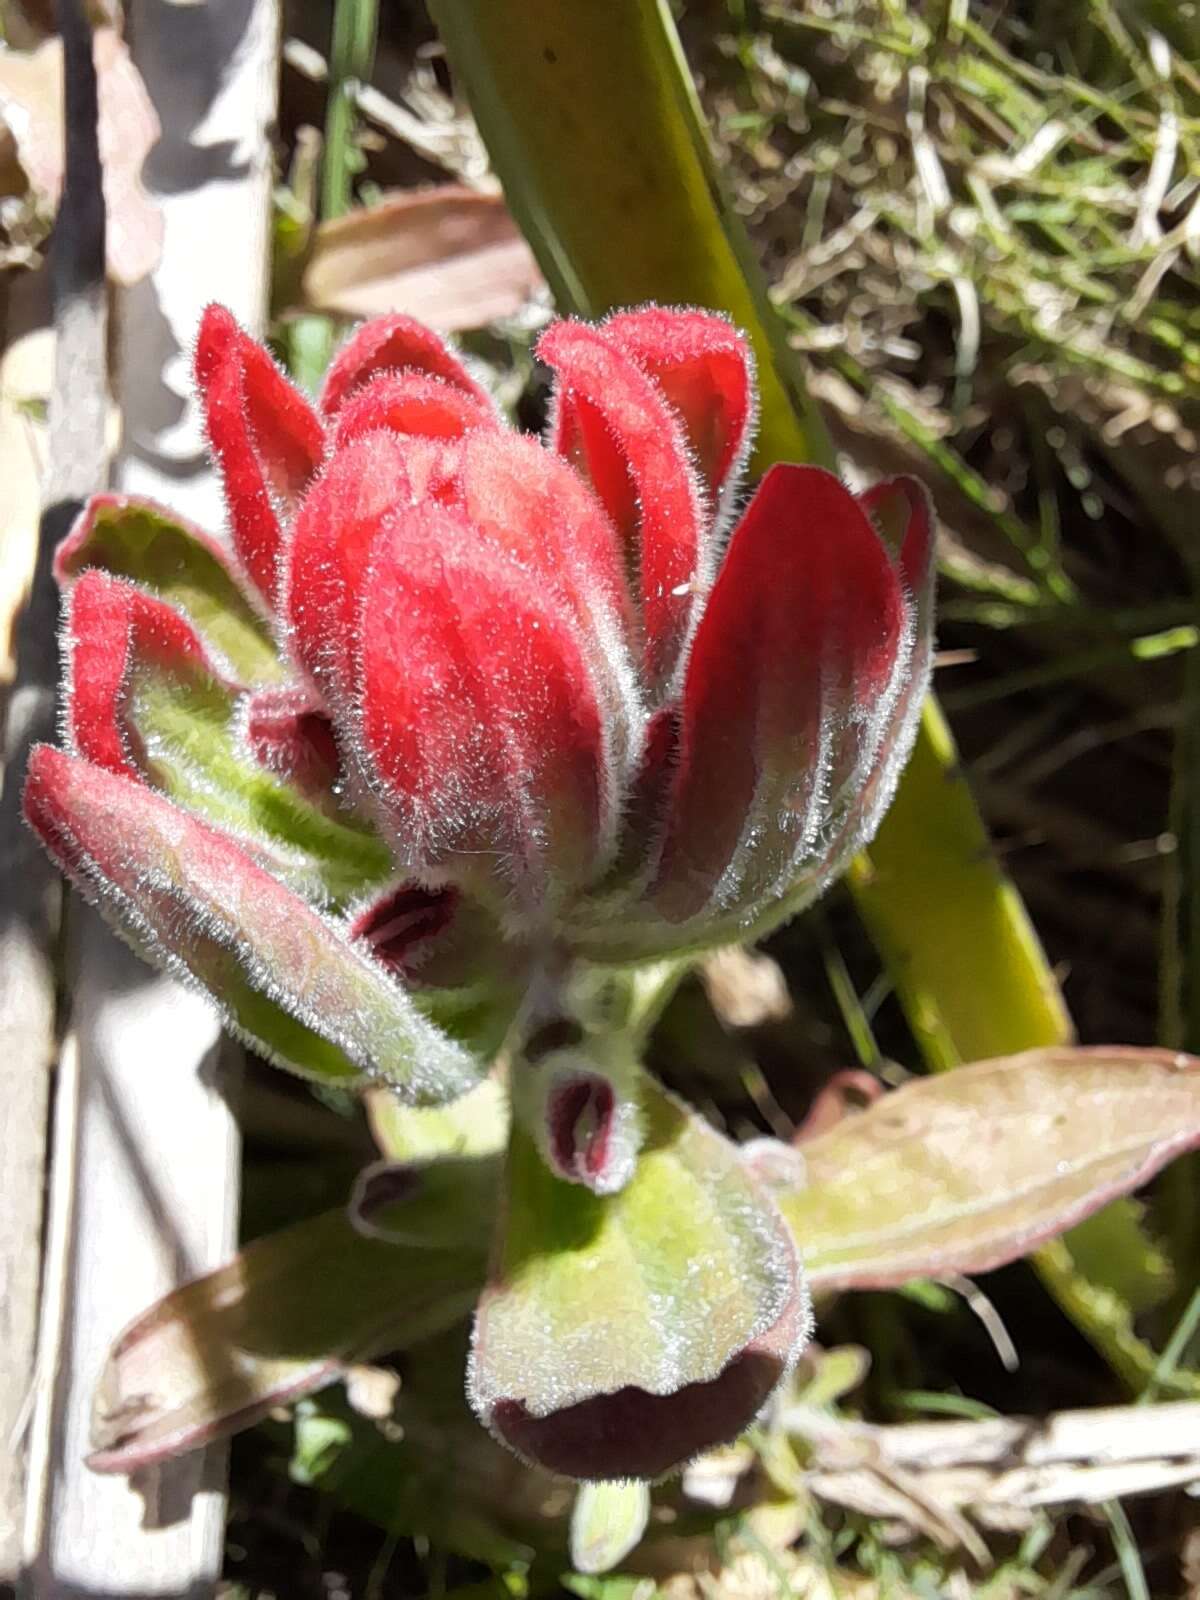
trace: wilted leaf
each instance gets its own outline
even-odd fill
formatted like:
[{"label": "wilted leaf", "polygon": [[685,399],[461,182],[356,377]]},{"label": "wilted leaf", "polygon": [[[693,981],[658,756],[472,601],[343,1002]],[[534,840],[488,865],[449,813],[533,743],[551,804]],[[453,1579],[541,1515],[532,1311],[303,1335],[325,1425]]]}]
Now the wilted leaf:
[{"label": "wilted leaf", "polygon": [[510,1149],[504,1241],[476,1319],[468,1383],[473,1405],[494,1432],[522,1454],[553,1470],[578,1478],[659,1477],[696,1453],[740,1433],[782,1376],[809,1331],[808,1303],[790,1241],[775,1209],[749,1175],[734,1146],[647,1079],[642,1092],[645,1140],[633,1179],[617,1195],[602,1196],[553,1176],[525,1131],[517,1128]]},{"label": "wilted leaf", "polygon": [[414,1229],[436,1222],[443,1242],[435,1248],[403,1246],[362,1237],[343,1210],[331,1211],[254,1242],[226,1266],[173,1292],[136,1320],[117,1340],[101,1377],[94,1409],[92,1466],[98,1471],[130,1472],[250,1424],[273,1408],[338,1379],[354,1364],[388,1351],[403,1349],[453,1325],[468,1313],[483,1272],[488,1236],[477,1211],[488,1179],[482,1168],[473,1175],[463,1163],[457,1199],[440,1187],[437,1197],[422,1194],[419,1181],[407,1201]]},{"label": "wilted leaf", "polygon": [[802,1189],[775,1189],[776,1198],[797,1240],[813,1290],[889,1287],[910,1279],[984,1271],[1012,1260],[1144,1182],[1174,1156],[1200,1142],[1200,1061],[1171,1051],[1108,1048],[1039,1050],[964,1067],[936,1077],[914,1080],[802,1146],[807,1179]]},{"label": "wilted leaf", "polygon": [[356,1083],[361,1073],[386,1078],[417,1101],[441,1101],[466,1091],[483,1073],[475,1060],[419,1015],[405,991],[314,909],[257,865],[232,839],[185,813],[135,780],[114,774],[44,745],[31,757],[25,813],[64,871],[146,958],[200,987],[216,1001],[229,1023],[272,1060],[328,1082]]},{"label": "wilted leaf", "polygon": [[[0,480],[4,485],[3,535],[0,539],[0,684],[10,681],[14,667],[12,634],[33,569],[37,540],[47,445],[45,401],[53,382],[54,332],[49,326],[25,330],[13,325],[0,358]],[[9,314],[16,320],[16,308],[10,304]]]},{"label": "wilted leaf", "polygon": [[91,566],[134,581],[183,612],[215,653],[227,662],[235,679],[249,686],[279,682],[285,675],[267,623],[240,585],[229,554],[214,538],[154,502],[113,494],[95,495],[56,555],[55,571],[62,583]]},{"label": "wilted leaf", "polygon": [[[99,104],[98,138],[107,216],[107,254],[109,275],[123,285],[135,283],[154,269],[161,252],[163,232],[162,215],[143,189],[141,174],[144,160],[161,135],[161,127],[143,81],[120,37],[111,26],[98,26],[92,35]],[[0,50],[0,118],[7,129],[36,207],[49,218],[56,209],[64,180],[63,53],[60,39],[48,39],[31,52]]]},{"label": "wilted leaf", "polygon": [[479,327],[517,312],[542,281],[533,256],[500,198],[453,185],[433,189],[389,193],[374,206],[357,209],[322,224],[315,230],[313,250],[303,278],[303,309],[362,318],[400,310],[447,332]]}]

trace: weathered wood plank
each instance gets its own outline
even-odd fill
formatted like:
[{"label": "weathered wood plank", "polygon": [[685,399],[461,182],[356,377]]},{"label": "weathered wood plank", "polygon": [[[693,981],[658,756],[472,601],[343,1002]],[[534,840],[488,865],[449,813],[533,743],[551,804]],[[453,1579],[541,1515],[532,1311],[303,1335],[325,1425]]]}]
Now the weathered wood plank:
[{"label": "weathered wood plank", "polygon": [[[56,1105],[55,1147],[37,1434],[39,1493],[26,1527],[32,1593],[42,1596],[209,1595],[219,1572],[223,1541],[223,1457],[219,1451],[200,1454],[135,1484],[87,1470],[92,1391],[107,1347],[126,1322],[180,1280],[219,1262],[235,1241],[238,1157],[236,1125],[221,1093],[223,1043],[207,1003],[140,965],[88,912],[75,919],[68,970],[71,1017]],[[265,314],[271,171],[268,136],[275,109],[278,39],[277,0],[211,0],[205,5],[163,8],[151,0],[135,0],[125,8],[131,46],[163,125],[163,138],[147,165],[147,185],[165,212],[164,255],[152,279],[116,296],[115,389],[123,414],[125,438],[113,472],[115,487],[164,500],[198,521],[220,528],[220,502],[188,387],[189,354],[201,308],[211,299],[223,299],[248,326],[261,326]]]}]

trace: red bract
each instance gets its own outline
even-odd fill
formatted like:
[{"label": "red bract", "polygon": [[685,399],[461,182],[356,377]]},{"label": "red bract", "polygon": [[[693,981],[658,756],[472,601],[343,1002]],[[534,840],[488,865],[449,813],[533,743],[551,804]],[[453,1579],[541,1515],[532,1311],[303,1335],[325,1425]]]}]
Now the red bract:
[{"label": "red bract", "polygon": [[[922,489],[899,478],[857,497],[822,469],[783,466],[769,473],[731,533],[724,533],[754,424],[752,365],[742,336],[712,313],[651,307],[618,314],[596,327],[566,320],[547,330],[538,352],[555,373],[547,447],[504,427],[489,397],[436,335],[399,315],[364,325],[336,358],[314,409],[221,308],[207,312],[197,346],[197,378],[215,454],[225,477],[234,554],[225,578],[271,610],[282,657],[277,684],[254,680],[239,722],[241,744],[261,767],[310,796],[325,787],[371,820],[401,881],[460,887],[494,905],[511,931],[612,960],[733,939],[812,898],[874,830],[910,744],[928,669],[932,522]],[[119,771],[137,760],[119,704],[135,656],[172,654],[230,688],[222,647],[177,615],[178,600],[96,577],[79,586],[71,626],[76,658],[95,662],[67,717],[81,753]],[[88,564],[87,530],[72,540],[71,573]],[[220,550],[196,546],[210,566]]]},{"label": "red bract", "polygon": [[923,490],[899,478],[855,496],[828,471],[781,465],[768,473],[732,528],[755,411],[751,358],[740,334],[712,313],[644,307],[597,325],[557,322],[538,345],[554,377],[546,442],[513,431],[442,339],[400,315],[369,323],[345,344],[312,406],[220,307],[206,313],[196,347],[196,382],[227,499],[228,540],[208,537],[149,501],[97,496],[59,552],[55,571],[66,592],[64,750],[35,750],[25,797],[27,817],[65,871],[144,955],[213,995],[230,1025],[264,1054],[328,1086],[355,1088],[376,1077],[408,1101],[449,1101],[478,1084],[506,1040],[511,1130],[491,1273],[473,1332],[469,1391],[480,1418],[520,1451],[582,1478],[653,1477],[745,1427],[808,1336],[808,1305],[791,1236],[738,1149],[654,1085],[642,1069],[621,980],[587,969],[731,942],[761,931],[813,898],[873,834],[910,746],[929,672],[932,524]]}]

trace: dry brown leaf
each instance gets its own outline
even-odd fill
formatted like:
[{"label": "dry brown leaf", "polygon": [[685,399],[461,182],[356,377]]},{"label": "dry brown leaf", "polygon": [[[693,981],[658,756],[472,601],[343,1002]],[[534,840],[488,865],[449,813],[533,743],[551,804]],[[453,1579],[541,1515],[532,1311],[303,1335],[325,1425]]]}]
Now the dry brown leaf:
[{"label": "dry brown leaf", "polygon": [[51,386],[53,362],[53,330],[35,324],[14,337],[0,359],[0,480],[5,486],[4,505],[0,515],[0,683],[10,683],[14,668],[12,632],[16,616],[23,602],[33,567],[46,451],[45,403]]},{"label": "dry brown leaf", "polygon": [[[141,184],[144,159],[161,134],[160,123],[145,86],[116,30],[103,25],[95,30],[94,51],[99,97],[99,137],[108,220],[107,252],[109,276],[126,286],[148,275],[161,255],[163,224],[161,215]],[[8,139],[0,138],[0,189],[17,182],[11,163],[4,164],[5,146],[16,155],[30,201],[48,221],[56,208],[63,183],[63,57],[61,40],[49,39],[30,52],[0,50],[0,124]]]},{"label": "dry brown leaf", "polygon": [[313,249],[303,277],[301,309],[362,318],[400,310],[449,333],[476,327],[517,312],[543,281],[535,260],[500,197],[452,185],[421,191],[395,191],[376,204],[322,224],[315,231]]}]

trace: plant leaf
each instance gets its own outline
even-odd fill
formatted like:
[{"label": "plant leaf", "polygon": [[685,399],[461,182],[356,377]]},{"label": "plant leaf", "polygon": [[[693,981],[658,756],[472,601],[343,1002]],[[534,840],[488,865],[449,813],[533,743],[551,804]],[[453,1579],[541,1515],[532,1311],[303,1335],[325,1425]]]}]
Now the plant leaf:
[{"label": "plant leaf", "polygon": [[89,568],[68,591],[65,642],[68,656],[66,724],[74,751],[106,769],[142,779],[195,814],[234,833],[274,875],[307,898],[344,904],[388,877],[393,865],[387,847],[363,825],[336,811],[334,798],[316,805],[300,787],[266,768],[251,752],[245,730],[253,705],[217,673],[198,635],[176,609],[132,583]]},{"label": "plant leaf", "polygon": [[790,1241],[774,1209],[728,1141],[646,1078],[642,1090],[645,1142],[633,1179],[617,1194],[604,1197],[553,1176],[520,1126],[510,1145],[504,1236],[475,1323],[468,1383],[472,1405],[497,1436],[540,1465],[576,1478],[660,1477],[700,1451],[741,1432],[783,1375],[809,1330],[808,1302]]},{"label": "plant leaf", "polygon": [[92,498],[55,556],[55,574],[64,586],[87,567],[98,567],[118,577],[129,578],[181,611],[194,625],[206,644],[227,663],[235,680],[250,686],[278,682],[286,675],[266,621],[241,585],[230,555],[216,539],[152,501],[103,493]]},{"label": "plant leaf", "polygon": [[375,204],[323,222],[315,229],[312,251],[303,276],[302,301],[306,310],[360,318],[401,310],[448,333],[475,328],[516,313],[543,281],[532,254],[499,197],[448,184],[433,189],[387,193]]},{"label": "plant leaf", "polygon": [[327,1082],[356,1083],[363,1073],[386,1078],[414,1100],[437,1102],[465,1092],[483,1073],[479,1064],[418,1013],[407,994],[337,928],[264,870],[233,839],[197,820],[140,783],[43,745],[31,757],[25,796],[25,815],[68,875],[145,957],[205,991],[218,1003],[230,1025],[276,1062]]},{"label": "plant leaf", "polygon": [[812,1289],[881,1288],[913,1279],[985,1271],[1014,1259],[1142,1184],[1175,1155],[1200,1143],[1200,1060],[1173,1052],[1116,1048],[1069,1049],[1064,1047],[1026,1052],[909,1083],[803,1145],[804,1187],[774,1190],[776,1199],[795,1236]]},{"label": "plant leaf", "polygon": [[496,1076],[490,1076],[461,1098],[441,1107],[416,1107],[407,1105],[389,1089],[373,1089],[365,1097],[371,1132],[383,1156],[395,1162],[411,1162],[446,1156],[498,1156],[506,1144],[509,1125],[509,1110],[506,1092]]},{"label": "plant leaf", "polygon": [[436,1220],[442,1242],[433,1248],[399,1245],[361,1236],[343,1209],[332,1210],[251,1243],[231,1263],[169,1294],[135,1321],[117,1340],[101,1376],[94,1409],[92,1467],[98,1471],[131,1472],[253,1423],[273,1408],[335,1381],[353,1364],[442,1332],[468,1314],[484,1269],[488,1233],[478,1219],[494,1181],[494,1162],[461,1162],[458,1189],[423,1196],[418,1183],[407,1205],[414,1228]]},{"label": "plant leaf", "polygon": [[[106,243],[107,268],[110,278],[125,286],[138,282],[154,269],[161,256],[164,223],[162,213],[147,193],[141,177],[144,160],[161,135],[161,124],[143,79],[131,58],[127,45],[113,26],[99,21],[93,32],[93,57],[96,72],[99,150],[103,171],[103,194],[109,222]],[[11,141],[15,170],[6,172],[6,196],[27,182],[38,213],[52,218],[64,186],[64,59],[62,39],[54,37],[27,51],[11,47],[11,38],[0,56],[0,125]]]}]

